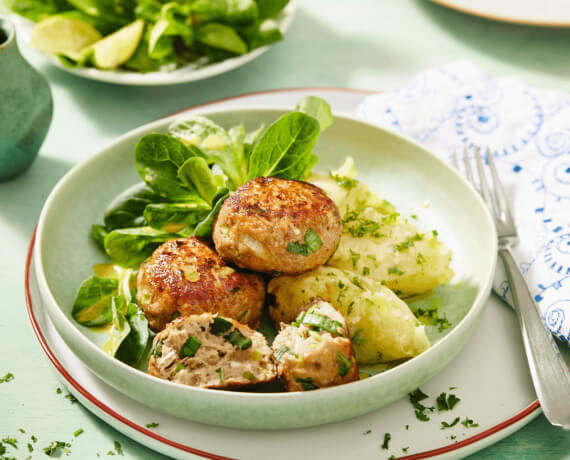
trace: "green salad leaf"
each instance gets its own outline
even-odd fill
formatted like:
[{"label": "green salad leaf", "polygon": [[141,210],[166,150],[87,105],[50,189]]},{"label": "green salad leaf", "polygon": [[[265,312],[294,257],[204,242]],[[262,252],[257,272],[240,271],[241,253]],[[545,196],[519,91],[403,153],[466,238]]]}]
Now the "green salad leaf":
[{"label": "green salad leaf", "polygon": [[14,12],[33,21],[38,21],[44,18],[70,9],[70,6],[66,0],[5,0],[6,6]]},{"label": "green salad leaf", "polygon": [[263,19],[273,17],[280,13],[286,6],[289,2],[289,0],[257,0],[259,8],[259,16]]},{"label": "green salad leaf", "polygon": [[148,322],[142,310],[135,303],[129,303],[127,308],[126,317],[126,322],[129,327],[129,333],[123,339],[115,352],[115,356],[120,360],[125,363],[136,367],[141,362],[151,343],[151,334]]},{"label": "green salad leaf", "polygon": [[210,212],[196,227],[194,231],[194,236],[206,237],[211,236],[213,223],[223,203],[230,193],[228,189],[226,189],[221,191],[220,195],[217,196],[214,201],[215,203]]},{"label": "green salad leaf", "polygon": [[238,55],[242,55],[248,53],[248,46],[236,31],[230,26],[223,24],[214,22],[210,22],[198,28],[196,35],[196,40],[201,43],[208,46],[224,50]]},{"label": "green salad leaf", "polygon": [[196,225],[206,217],[211,209],[206,203],[196,202],[191,203],[159,203],[149,204],[144,211],[144,218],[148,225],[157,230],[186,235],[191,235]]},{"label": "green salad leaf", "polygon": [[298,111],[306,114],[312,117],[318,121],[321,133],[327,129],[333,123],[333,117],[330,105],[324,99],[314,96],[306,96],[297,104],[296,109]]},{"label": "green salad leaf", "polygon": [[119,281],[116,279],[105,278],[97,276],[92,276],[84,281],[80,286],[74,303],[72,309],[72,316],[76,321],[85,326],[91,327],[102,326],[110,322],[112,318],[112,311],[111,306],[112,302],[112,298],[118,294],[119,286]]}]

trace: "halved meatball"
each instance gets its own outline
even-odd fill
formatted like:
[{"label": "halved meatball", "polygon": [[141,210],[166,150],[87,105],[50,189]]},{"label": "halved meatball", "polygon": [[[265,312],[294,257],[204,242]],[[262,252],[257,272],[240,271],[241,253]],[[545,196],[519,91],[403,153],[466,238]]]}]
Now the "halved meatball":
[{"label": "halved meatball", "polygon": [[317,301],[313,306],[300,314],[296,321],[289,325],[282,324],[282,328],[272,344],[273,356],[277,363],[277,373],[284,387],[289,391],[304,391],[338,385],[358,380],[359,373],[352,344],[346,323],[342,315],[328,303],[323,301]]},{"label": "halved meatball", "polygon": [[276,371],[265,336],[234,320],[206,313],[199,315],[193,315],[176,320],[155,336],[148,369],[150,375],[182,384],[206,388],[226,389],[267,383],[275,379]]},{"label": "halved meatball", "polygon": [[137,300],[152,328],[156,332],[161,330],[171,321],[177,317],[203,313],[215,313],[238,320],[255,328],[259,323],[265,295],[265,285],[260,275],[240,271],[228,266],[206,242],[195,236],[183,239],[174,239],[163,244],[154,251],[150,258],[141,265],[138,276]]},{"label": "halved meatball", "polygon": [[319,188],[311,184],[299,181],[260,177],[251,180],[232,193],[223,204],[214,224],[213,237],[216,249],[221,257],[234,263],[238,266],[260,272],[273,273],[300,274],[324,264],[339,244],[342,231],[342,224],[339,210],[332,200]]}]

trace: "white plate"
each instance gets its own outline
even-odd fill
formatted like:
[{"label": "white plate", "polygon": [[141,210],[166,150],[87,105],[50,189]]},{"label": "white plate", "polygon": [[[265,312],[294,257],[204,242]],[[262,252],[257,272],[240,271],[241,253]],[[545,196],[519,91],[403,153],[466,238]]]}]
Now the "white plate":
[{"label": "white plate", "polygon": [[[94,68],[71,68],[62,64],[57,57],[40,53],[54,65],[67,72],[89,79],[124,85],[153,86],[178,84],[201,80],[225,73],[249,63],[267,51],[271,44],[254,50],[244,55],[232,58],[199,68],[194,68],[190,65],[170,72],[163,71],[143,73],[124,70],[101,70]],[[275,19],[285,39],[285,34],[292,22],[296,9],[295,0],[290,0],[289,4]],[[17,26],[20,43],[29,44],[34,22],[13,14],[13,19]]]},{"label": "white plate", "polygon": [[[91,373],[73,354],[58,335],[46,314],[30,272],[29,254],[26,279],[28,311],[34,330],[44,350],[56,368],[68,389],[90,410],[117,429],[152,449],[177,458],[196,458],[196,455],[208,458],[232,457],[252,459],[292,459],[313,458],[316,451],[323,458],[344,458],[356,455],[358,459],[380,458],[403,454],[401,448],[410,446],[405,458],[460,458],[500,440],[523,426],[541,412],[529,377],[516,319],[513,313],[496,298],[491,299],[471,340],[450,365],[421,389],[433,398],[451,386],[458,387],[454,391],[462,400],[451,413],[434,413],[430,422],[420,422],[415,418],[412,406],[404,399],[364,416],[338,423],[303,429],[271,431],[235,430],[199,424],[158,413],[139,404],[109,387]],[[258,93],[207,104],[220,108],[282,104],[287,105],[308,94],[326,97],[336,112],[352,112],[365,94],[354,91],[315,88]],[[459,424],[448,430],[440,430],[440,420],[449,422],[456,417],[471,417],[480,427],[467,429]],[[383,451],[379,447],[386,432],[391,433],[390,450]],[[155,431],[144,427],[150,420],[161,423]],[[362,434],[370,429],[370,435]]]},{"label": "white plate", "polygon": [[566,27],[570,26],[570,2],[566,0],[446,0],[431,0],[434,2],[450,8],[466,13],[494,20],[513,23],[553,27]]}]

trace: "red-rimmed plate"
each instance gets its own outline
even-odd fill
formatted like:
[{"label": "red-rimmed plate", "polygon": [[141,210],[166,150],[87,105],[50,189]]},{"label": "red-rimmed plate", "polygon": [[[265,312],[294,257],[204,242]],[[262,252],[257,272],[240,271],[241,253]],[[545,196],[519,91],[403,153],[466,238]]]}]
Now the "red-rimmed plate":
[{"label": "red-rimmed plate", "polygon": [[[247,458],[309,458],[316,452],[327,458],[339,458],[357,454],[358,458],[376,458],[382,453],[400,455],[407,446],[406,458],[449,457],[462,457],[501,439],[526,424],[539,413],[538,405],[529,379],[515,316],[497,300],[492,299],[472,340],[449,366],[422,389],[433,398],[450,387],[462,400],[451,413],[434,413],[430,422],[418,421],[409,402],[402,400],[373,413],[340,423],[302,429],[263,432],[227,429],[194,423],[157,413],[120,394],[95,377],[73,354],[58,335],[45,312],[27,263],[27,296],[29,313],[37,337],[68,388],[86,406],[105,421],[134,439],[159,452],[179,458],[218,458],[222,457]],[[312,88],[252,94],[213,103],[220,108],[230,108],[233,104],[248,105],[288,104],[309,93],[326,97],[336,111],[351,112],[365,95],[361,92]],[[467,428],[460,424],[442,431],[440,421],[450,422],[457,416],[474,420],[480,426]],[[389,449],[379,452],[384,435],[389,432],[392,438]],[[143,427],[151,420],[159,422],[160,427],[152,431]]]}]

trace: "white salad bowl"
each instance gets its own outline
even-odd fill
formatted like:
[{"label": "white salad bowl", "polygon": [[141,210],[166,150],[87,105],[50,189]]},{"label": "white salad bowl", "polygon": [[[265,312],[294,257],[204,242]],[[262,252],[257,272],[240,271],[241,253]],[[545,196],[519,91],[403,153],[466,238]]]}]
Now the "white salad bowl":
[{"label": "white salad bowl", "polygon": [[[496,233],[491,217],[479,196],[457,172],[419,144],[379,127],[345,116],[335,116],[333,125],[319,137],[315,150],[320,160],[314,170],[324,172],[341,165],[347,155],[353,156],[360,178],[375,191],[394,204],[403,215],[417,214],[417,224],[424,232],[438,228],[439,238],[454,252],[452,266],[457,276],[450,285],[440,287],[430,296],[419,302],[436,302],[451,324],[450,328],[439,332],[436,327],[427,327],[432,346],[417,357],[364,380],[316,391],[285,393],[265,393],[212,390],[185,386],[153,377],[106,354],[100,347],[109,338],[106,334],[81,326],[71,316],[73,302],[80,283],[92,274],[93,265],[107,260],[90,238],[90,225],[101,222],[105,208],[120,192],[140,181],[134,163],[134,147],[140,138],[149,132],[165,132],[176,115],[147,124],[128,133],[100,152],[74,168],[63,177],[48,197],[38,223],[34,262],[42,299],[59,334],[79,358],[98,376],[121,392],[147,406],[179,417],[211,424],[242,428],[277,429],[307,426],[342,420],[374,410],[406,395],[435,375],[454,358],[471,336],[489,295],[496,261]],[[262,122],[270,123],[286,112],[288,108],[269,108],[214,110],[205,108],[193,112],[203,114],[226,128],[243,122],[247,131],[257,128]]]},{"label": "white salad bowl", "polygon": [[[202,80],[236,69],[254,60],[266,52],[272,45],[268,45],[253,50],[249,53],[220,61],[212,64],[200,66],[189,64],[178,69],[170,71],[138,72],[120,69],[112,70],[104,70],[81,67],[74,68],[64,65],[56,56],[43,54],[52,64],[65,71],[84,78],[116,84],[140,86],[157,86],[179,84]],[[274,18],[285,40],[285,35],[293,20],[296,9],[295,0],[291,0],[282,12]],[[25,43],[30,43],[34,22],[13,14],[20,35]]]}]

